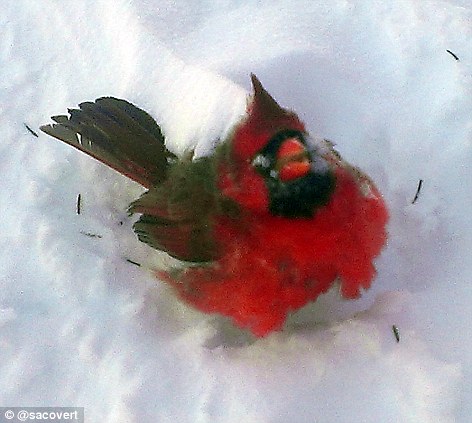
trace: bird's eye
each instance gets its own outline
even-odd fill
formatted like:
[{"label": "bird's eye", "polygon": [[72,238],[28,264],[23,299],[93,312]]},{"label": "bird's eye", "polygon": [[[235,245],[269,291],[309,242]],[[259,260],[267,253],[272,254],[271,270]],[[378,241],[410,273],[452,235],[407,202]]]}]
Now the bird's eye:
[{"label": "bird's eye", "polygon": [[285,182],[300,178],[305,176],[310,172],[311,166],[310,156],[304,144],[296,137],[286,138],[281,144],[276,154],[275,170],[277,171],[279,179]]}]

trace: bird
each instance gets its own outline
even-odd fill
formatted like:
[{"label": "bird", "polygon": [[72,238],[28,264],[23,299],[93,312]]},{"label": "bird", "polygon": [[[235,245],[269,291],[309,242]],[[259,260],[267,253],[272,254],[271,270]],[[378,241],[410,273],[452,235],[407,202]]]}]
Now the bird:
[{"label": "bird", "polygon": [[287,317],[336,285],[342,298],[355,299],[370,286],[376,274],[374,263],[387,241],[388,210],[382,195],[374,183],[363,171],[344,160],[331,141],[309,133],[295,112],[281,107],[262,85],[255,75],[251,74],[253,92],[249,95],[246,112],[225,139],[219,141],[209,154],[196,158],[192,151],[177,156],[166,147],[165,133],[150,115],[126,100],[103,96],[92,102],[82,102],[77,109],[68,109],[68,115],[52,116],[53,123],[41,126],[43,132],[68,144],[142,185],[147,190],[128,207],[129,214],[140,214],[133,226],[139,240],[177,259],[178,264],[168,269],[154,269],[155,276],[172,287],[176,295],[185,303],[205,313],[227,316],[237,327],[247,330],[257,337],[264,337],[273,332],[283,330]]}]

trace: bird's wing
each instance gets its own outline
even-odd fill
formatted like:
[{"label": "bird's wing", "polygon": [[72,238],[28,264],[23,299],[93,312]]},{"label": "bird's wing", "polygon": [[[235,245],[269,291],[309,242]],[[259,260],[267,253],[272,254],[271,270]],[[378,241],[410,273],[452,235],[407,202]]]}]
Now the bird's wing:
[{"label": "bird's wing", "polygon": [[41,126],[42,131],[84,152],[133,180],[148,188],[165,180],[169,161],[175,159],[174,155],[165,148],[163,136],[159,127],[151,116],[127,101],[111,97],[98,98],[95,102],[85,102],[80,104],[78,109],[68,109],[70,116],[61,115],[52,117],[54,124]]},{"label": "bird's wing", "polygon": [[197,263],[208,262],[218,259],[221,254],[221,250],[214,236],[214,218],[222,213],[227,214],[221,207],[227,207],[222,202],[215,187],[215,172],[211,158],[202,158],[195,161],[182,161],[171,167],[168,179],[160,185],[152,188],[131,204],[129,209],[130,213],[141,213],[142,217],[134,224],[134,229],[140,240],[159,250],[165,251],[170,255],[180,260]]}]

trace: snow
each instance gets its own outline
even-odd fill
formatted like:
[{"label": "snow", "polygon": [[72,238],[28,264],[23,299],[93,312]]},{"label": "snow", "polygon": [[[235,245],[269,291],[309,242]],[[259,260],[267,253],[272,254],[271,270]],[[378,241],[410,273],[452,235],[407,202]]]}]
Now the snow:
[{"label": "snow", "polygon": [[[472,420],[472,340],[468,334],[472,315],[471,301],[472,197],[472,6],[466,0],[341,1],[280,0],[269,2],[228,1],[112,0],[2,0],[0,7],[0,126],[1,218],[0,229],[0,404],[6,406],[85,406],[86,422],[468,422]],[[176,301],[170,290],[151,275],[150,268],[169,259],[137,241],[125,207],[143,191],[138,185],[41,133],[36,139],[24,125],[38,132],[38,126],[82,101],[108,95],[124,98],[150,112],[162,126],[171,147],[180,153],[195,145],[199,154],[206,154],[217,140],[225,136],[244,111],[250,72],[254,72],[279,103],[296,111],[313,134],[333,140],[342,154],[373,177],[386,199],[391,213],[389,244],[377,262],[378,278],[359,301],[342,301],[334,290],[295,315],[284,331],[250,343],[217,317],[203,315]],[[412,203],[420,178],[425,182],[416,202]],[[82,213],[75,213],[78,192],[82,198]],[[397,325],[401,341],[396,342],[391,326]],[[139,268],[126,260],[143,263]]]}]

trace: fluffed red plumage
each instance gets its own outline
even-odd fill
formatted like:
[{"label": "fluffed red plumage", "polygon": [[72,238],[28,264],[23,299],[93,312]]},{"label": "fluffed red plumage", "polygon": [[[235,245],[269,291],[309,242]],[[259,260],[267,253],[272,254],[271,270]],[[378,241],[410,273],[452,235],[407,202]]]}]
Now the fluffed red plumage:
[{"label": "fluffed red plumage", "polygon": [[[293,221],[277,216],[244,214],[237,220],[217,216],[215,228],[219,244],[223,246],[224,254],[216,266],[198,268],[192,267],[179,274],[158,272],[158,275],[174,287],[182,298],[204,312],[219,313],[231,317],[238,325],[249,329],[257,336],[263,336],[282,327],[288,313],[298,309],[328,290],[336,279],[340,279],[342,295],[347,298],[358,298],[361,288],[368,289],[376,272],[371,260],[380,253],[386,238],[385,227],[387,212],[378,192],[367,179],[364,183],[371,191],[366,197],[348,169],[340,167],[336,171],[338,184],[330,202],[311,219]],[[259,197],[254,190],[253,195]]]},{"label": "fluffed red plumage", "polygon": [[[70,119],[56,116],[57,125],[41,127],[44,131],[80,149],[148,187],[149,191],[130,206],[130,211],[143,214],[134,227],[141,240],[182,260],[196,263],[182,268],[156,272],[157,276],[172,286],[184,301],[207,313],[218,313],[230,317],[238,326],[249,329],[257,336],[263,336],[282,327],[288,314],[314,300],[339,280],[341,294],[347,298],[357,298],[362,289],[368,289],[375,274],[373,260],[380,252],[386,240],[387,210],[379,192],[371,180],[358,169],[346,163],[326,140],[310,140],[303,124],[295,114],[280,107],[265,90],[253,74],[254,98],[248,107],[247,116],[234,130],[233,134],[218,147],[212,156],[194,161],[177,159],[166,149],[158,127],[149,123],[148,115],[123,100],[87,103],[87,110],[72,111]],[[149,169],[148,155],[139,149],[139,138],[152,133],[155,142],[146,144],[160,161],[157,169]],[[114,138],[118,137],[124,154],[116,153]],[[88,137],[89,142],[75,142],[76,133]],[[100,104],[100,115],[94,110],[93,104]],[[127,131],[129,140],[122,136],[123,126]],[[102,133],[113,134],[104,140]],[[139,169],[134,178],[132,169]],[[138,135],[130,134],[129,127]]]}]

